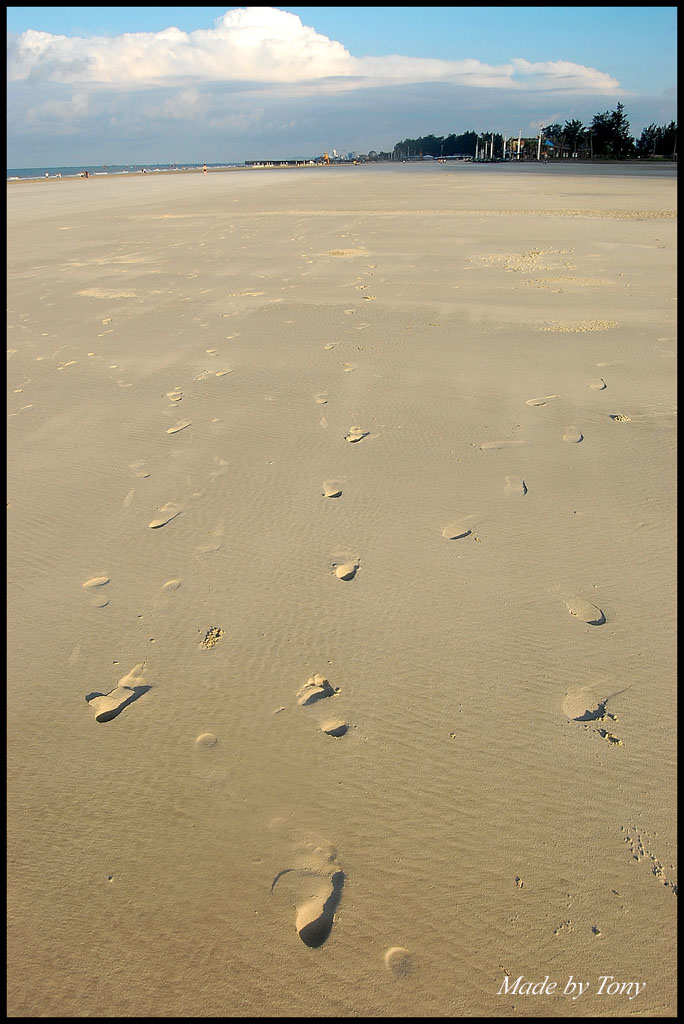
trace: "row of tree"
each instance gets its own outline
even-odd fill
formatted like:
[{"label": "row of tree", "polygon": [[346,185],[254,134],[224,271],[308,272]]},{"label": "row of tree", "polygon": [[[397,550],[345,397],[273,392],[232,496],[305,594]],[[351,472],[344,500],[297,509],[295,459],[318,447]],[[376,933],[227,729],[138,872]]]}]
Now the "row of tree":
[{"label": "row of tree", "polygon": [[[540,149],[545,156],[559,157],[564,155],[609,159],[646,158],[661,158],[676,159],[677,125],[674,121],[665,126],[650,125],[644,129],[638,141],[631,135],[629,122],[623,105],[618,102],[615,110],[596,114],[588,127],[576,119],[566,121],[564,125],[557,123],[542,127],[538,137],[521,139],[521,150],[525,155],[536,157]],[[504,136],[496,133],[478,133],[472,130],[461,134],[438,137],[431,135],[401,141],[395,145],[392,158],[403,160],[428,156],[436,159],[455,156],[485,156],[500,157],[504,155]],[[518,139],[512,138],[507,150],[508,155],[517,155]]]}]

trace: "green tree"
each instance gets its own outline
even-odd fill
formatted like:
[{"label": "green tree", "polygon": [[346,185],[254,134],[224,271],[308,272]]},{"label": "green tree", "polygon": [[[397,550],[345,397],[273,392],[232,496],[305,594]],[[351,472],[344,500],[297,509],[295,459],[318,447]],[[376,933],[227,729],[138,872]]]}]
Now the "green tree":
[{"label": "green tree", "polygon": [[485,132],[475,136],[478,146],[480,158],[490,159],[492,156],[492,139],[493,141],[493,153],[494,159],[500,158],[503,154],[503,136],[499,133]]},{"label": "green tree", "polygon": [[668,125],[663,128],[660,143],[662,155],[672,159],[676,159],[677,137],[677,122],[671,121]]},{"label": "green tree", "polygon": [[587,129],[579,119],[573,119],[565,122],[563,132],[566,143],[572,147],[573,155],[577,152],[584,141],[586,141],[587,133]]},{"label": "green tree", "polygon": [[643,129],[641,136],[636,144],[636,152],[642,158],[662,157],[673,158],[676,152],[677,128],[676,122],[672,121],[669,125],[659,126],[652,124]]},{"label": "green tree", "polygon": [[624,107],[619,101],[616,109],[595,115],[592,122],[591,129],[594,156],[616,159],[623,159],[633,154],[634,150],[634,141],[630,134],[630,126],[624,111]]},{"label": "green tree", "polygon": [[644,128],[640,137],[636,143],[636,151],[638,156],[642,158],[647,158],[655,155],[658,147],[660,128],[653,123]]},{"label": "green tree", "polygon": [[477,134],[473,129],[455,137],[455,144],[456,148],[455,152],[460,155],[466,155],[475,156],[475,146],[477,138]]},{"label": "green tree", "polygon": [[394,151],[394,159],[402,159],[419,158],[422,156],[440,157],[442,150],[443,138],[432,135],[411,139],[406,139],[399,143],[395,144]]}]

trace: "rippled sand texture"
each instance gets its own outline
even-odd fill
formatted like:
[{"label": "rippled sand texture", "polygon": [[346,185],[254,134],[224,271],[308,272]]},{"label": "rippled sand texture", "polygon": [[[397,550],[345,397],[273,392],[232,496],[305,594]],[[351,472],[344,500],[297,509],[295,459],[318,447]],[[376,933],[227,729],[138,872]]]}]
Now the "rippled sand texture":
[{"label": "rippled sand texture", "polygon": [[[677,885],[673,812],[675,749],[675,185],[669,168],[577,169],[408,165],[301,169],[23,183],[8,187],[8,1011],[10,1016],[356,1016],[669,1016],[675,1012],[674,937]],[[536,984],[549,975],[562,992],[543,1000],[504,991],[519,977]],[[600,975],[646,984],[635,999],[598,993]],[[575,1003],[561,995],[570,975],[591,985]]]}]

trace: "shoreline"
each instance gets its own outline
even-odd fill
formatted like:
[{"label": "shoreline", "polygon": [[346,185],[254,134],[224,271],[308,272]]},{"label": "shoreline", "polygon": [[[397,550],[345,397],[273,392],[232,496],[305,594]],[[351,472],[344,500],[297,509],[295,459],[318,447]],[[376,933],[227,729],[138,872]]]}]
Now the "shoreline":
[{"label": "shoreline", "polygon": [[[351,161],[340,161],[327,165],[320,163],[313,164],[299,163],[258,163],[247,165],[231,165],[208,167],[207,174],[222,173],[245,170],[308,170],[355,167],[370,169],[409,167],[433,168],[438,166],[446,173],[453,172],[455,167],[464,168],[483,167],[501,169],[514,166],[519,170],[542,169],[564,173],[587,173],[596,168],[655,170],[672,173],[677,171],[677,161],[655,160],[650,161],[630,160],[617,161],[596,159],[592,161],[537,161],[533,160],[485,161],[407,161],[387,161],[355,163]],[[91,172],[87,178],[113,178],[138,177],[149,174],[153,176],[177,176],[189,174],[203,174],[202,166],[173,169],[153,169],[146,172],[139,171]],[[23,178],[14,177],[6,178],[7,184],[67,181],[82,179],[81,173],[60,176],[52,175],[46,178],[44,174]]]}]

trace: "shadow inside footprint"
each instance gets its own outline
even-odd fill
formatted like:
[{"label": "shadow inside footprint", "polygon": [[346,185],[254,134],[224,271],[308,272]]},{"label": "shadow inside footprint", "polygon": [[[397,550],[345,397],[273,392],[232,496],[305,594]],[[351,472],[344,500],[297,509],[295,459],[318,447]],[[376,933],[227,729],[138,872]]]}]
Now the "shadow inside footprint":
[{"label": "shadow inside footprint", "polygon": [[602,610],[588,601],[578,596],[566,600],[566,607],[572,616],[590,625],[599,626],[606,622],[606,617]]},{"label": "shadow inside footprint", "polygon": [[327,679],[322,674],[318,673],[309,678],[306,684],[297,691],[296,698],[300,706],[305,706],[310,705],[321,699],[334,695],[337,691],[333,688]]},{"label": "shadow inside footprint", "polygon": [[592,710],[588,709],[581,715],[574,717],[573,721],[582,722],[587,722],[601,720],[605,720],[607,714],[606,707],[606,701],[602,702],[599,702],[596,709]]},{"label": "shadow inside footprint", "polygon": [[338,870],[332,876],[330,880],[332,889],[324,903],[321,896],[314,896],[298,910],[296,921],[296,928],[301,939],[309,948],[318,948],[323,945],[329,936],[332,928],[335,911],[340,899],[345,878],[344,871]]},{"label": "shadow inside footprint", "polygon": [[324,481],[322,493],[324,497],[337,498],[342,495],[342,488],[338,481],[334,480]]},{"label": "shadow inside footprint", "polygon": [[344,736],[349,731],[349,725],[346,721],[340,720],[333,720],[322,723],[320,727],[321,731],[327,735],[337,738]]},{"label": "shadow inside footprint", "polygon": [[340,869],[316,871],[304,869],[290,868],[279,872],[274,879],[271,888],[271,892],[283,876],[289,874],[297,875],[297,883],[306,894],[297,907],[295,927],[302,942],[310,948],[319,948],[326,942],[332,930],[335,912],[340,901],[346,873]]},{"label": "shadow inside footprint", "polygon": [[159,515],[152,520],[148,525],[150,529],[158,529],[164,526],[183,513],[183,510],[176,503],[170,502],[158,509]]},{"label": "shadow inside footprint", "polygon": [[567,695],[563,704],[563,711],[570,720],[583,723],[611,720],[617,721],[616,715],[606,709],[609,701],[627,691],[630,687],[628,686],[602,697],[599,696],[600,691],[596,685],[587,685],[571,692]]},{"label": "shadow inside footprint", "polygon": [[471,528],[467,526],[464,522],[453,522],[445,527],[442,532],[443,537],[448,540],[457,540],[469,536],[472,532]]},{"label": "shadow inside footprint", "polygon": [[117,686],[106,695],[96,691],[86,695],[85,699],[95,711],[96,722],[107,722],[113,720],[130,704],[152,688],[149,684],[134,686]]},{"label": "shadow inside footprint", "polygon": [[522,496],[526,495],[528,490],[526,483],[520,476],[510,475],[505,477],[506,481],[504,489],[505,493],[509,495]]},{"label": "shadow inside footprint", "polygon": [[350,443],[357,443],[369,436],[369,432],[363,430],[360,426],[355,426],[345,435],[345,439]]},{"label": "shadow inside footprint", "polygon": [[353,579],[359,568],[359,563],[347,562],[349,563],[336,564],[333,570],[335,576],[339,579],[345,581],[349,581]]}]

